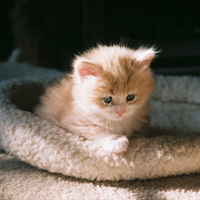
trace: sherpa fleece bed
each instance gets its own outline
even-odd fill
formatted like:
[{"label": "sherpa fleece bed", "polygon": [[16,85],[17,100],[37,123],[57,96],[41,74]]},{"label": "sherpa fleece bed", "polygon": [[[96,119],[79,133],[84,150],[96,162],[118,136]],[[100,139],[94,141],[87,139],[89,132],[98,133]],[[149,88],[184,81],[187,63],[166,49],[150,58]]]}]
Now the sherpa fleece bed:
[{"label": "sherpa fleece bed", "polygon": [[200,79],[192,77],[172,77],[156,76],[156,87],[151,99],[151,114],[150,137],[135,138],[130,141],[130,145],[127,151],[122,154],[112,154],[107,152],[100,146],[92,141],[87,140],[80,136],[70,133],[49,121],[42,119],[33,113],[33,109],[39,101],[39,97],[44,91],[47,86],[54,81],[54,77],[46,78],[38,77],[38,79],[30,78],[26,78],[3,81],[0,84],[0,148],[19,159],[36,167],[51,172],[59,173],[70,176],[92,180],[120,180],[145,179],[198,172],[200,172],[200,135],[197,133],[200,132]]}]

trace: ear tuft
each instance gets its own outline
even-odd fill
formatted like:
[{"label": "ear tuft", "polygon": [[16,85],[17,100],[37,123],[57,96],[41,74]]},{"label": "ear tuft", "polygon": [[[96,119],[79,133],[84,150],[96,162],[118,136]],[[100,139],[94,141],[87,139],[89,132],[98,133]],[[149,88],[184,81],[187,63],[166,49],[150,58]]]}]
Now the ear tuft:
[{"label": "ear tuft", "polygon": [[77,71],[79,76],[81,76],[83,78],[89,76],[95,76],[95,77],[99,76],[100,72],[100,69],[95,65],[86,61],[77,61],[74,66],[75,67],[75,71]]},{"label": "ear tuft", "polygon": [[148,49],[144,48],[141,48],[139,49],[134,52],[134,56],[133,56],[135,61],[137,65],[143,68],[145,68],[149,67],[152,61],[156,55],[157,52],[152,48]]}]

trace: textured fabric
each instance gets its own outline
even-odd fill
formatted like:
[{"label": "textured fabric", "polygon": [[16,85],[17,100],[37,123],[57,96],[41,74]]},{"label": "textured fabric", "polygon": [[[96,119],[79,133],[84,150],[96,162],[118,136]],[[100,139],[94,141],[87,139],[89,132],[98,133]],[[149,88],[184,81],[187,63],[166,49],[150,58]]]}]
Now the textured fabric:
[{"label": "textured fabric", "polygon": [[127,181],[123,180],[119,181],[92,181],[74,178],[58,174],[49,173],[45,171],[37,169],[20,161],[12,156],[0,154],[0,199],[11,200],[200,200],[200,174],[194,174],[161,178],[150,180],[137,180]]},{"label": "textured fabric", "polygon": [[[198,172],[200,171],[200,137],[197,133],[200,129],[200,79],[192,77],[170,77],[156,76],[156,88],[151,100],[151,122],[150,131],[151,135],[159,135],[154,137],[132,139],[128,151],[123,154],[110,154],[103,150],[100,146],[77,135],[72,134],[45,120],[43,120],[31,112],[38,101],[39,95],[41,95],[45,88],[59,73],[48,76],[52,78],[43,78],[41,76],[35,79],[29,76],[26,78],[4,81],[0,82],[0,147],[12,155],[8,155],[4,153],[0,153],[0,189],[0,197],[6,199],[143,199],[196,199],[200,198],[199,189],[200,191],[198,174],[192,175],[141,181],[136,179],[145,179]],[[39,170],[18,160],[24,161],[38,168],[44,169],[50,172],[62,173],[60,175],[49,173],[45,171]],[[74,178],[69,178],[69,176],[93,180],[115,180],[103,182],[90,181]],[[117,183],[116,180],[122,180]]]}]

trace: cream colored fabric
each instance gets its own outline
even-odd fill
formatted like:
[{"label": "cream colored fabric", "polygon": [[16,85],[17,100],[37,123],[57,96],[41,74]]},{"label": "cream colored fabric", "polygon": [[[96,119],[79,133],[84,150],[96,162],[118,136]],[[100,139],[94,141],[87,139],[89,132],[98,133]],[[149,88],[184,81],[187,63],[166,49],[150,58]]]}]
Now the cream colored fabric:
[{"label": "cream colored fabric", "polygon": [[70,177],[59,174],[48,173],[47,171],[40,170],[22,162],[12,156],[0,154],[0,199],[11,200],[200,200],[200,174],[194,174],[148,180],[143,181],[139,180],[127,181],[123,180],[118,182],[116,181],[91,181]]},{"label": "cream colored fabric", "polygon": [[[51,79],[41,78],[35,79],[29,74],[26,79],[1,81],[0,86],[0,147],[14,156],[0,153],[0,197],[6,199],[140,199],[144,198],[149,199],[187,199],[190,197],[196,199],[200,198],[199,193],[199,175],[183,175],[179,177],[163,178],[143,181],[135,180],[136,178],[145,179],[198,172],[200,171],[200,136],[196,133],[191,132],[200,132],[200,91],[200,79],[191,77],[170,77],[156,76],[156,89],[152,96],[151,125],[151,134],[160,136],[148,138],[140,138],[131,140],[130,147],[126,153],[120,155],[110,154],[105,151],[98,145],[81,137],[72,134],[45,120],[41,119],[29,111],[37,102],[38,97]],[[102,182],[81,180],[76,178],[68,178],[70,176],[87,179],[108,180],[114,180],[114,182],[110,181]],[[39,170],[18,160],[24,161],[38,168],[44,169],[48,171]],[[49,77],[56,77],[59,73],[55,74],[50,74]],[[54,172],[63,174],[64,175],[53,174],[48,172]],[[115,182],[122,179],[133,180]],[[38,73],[44,69],[37,69]],[[47,69],[45,75],[48,75]]]}]

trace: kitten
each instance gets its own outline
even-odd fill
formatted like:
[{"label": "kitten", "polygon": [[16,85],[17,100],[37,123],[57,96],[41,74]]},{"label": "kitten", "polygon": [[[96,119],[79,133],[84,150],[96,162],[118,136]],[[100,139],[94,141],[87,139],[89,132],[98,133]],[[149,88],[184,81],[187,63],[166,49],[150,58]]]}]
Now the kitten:
[{"label": "kitten", "polygon": [[135,50],[126,47],[114,45],[112,46],[102,46],[100,45],[76,57],[73,63],[73,73],[62,78],[59,83],[47,89],[46,94],[41,99],[41,104],[36,109],[36,113],[42,117],[56,122],[61,126],[71,132],[81,135],[102,145],[107,151],[115,153],[120,153],[127,150],[129,143],[129,138],[137,134],[146,134],[149,122],[148,115],[149,108],[148,105],[148,100],[154,86],[154,81],[151,69],[148,67],[155,56],[155,52],[153,48],[148,49],[142,48]]}]

